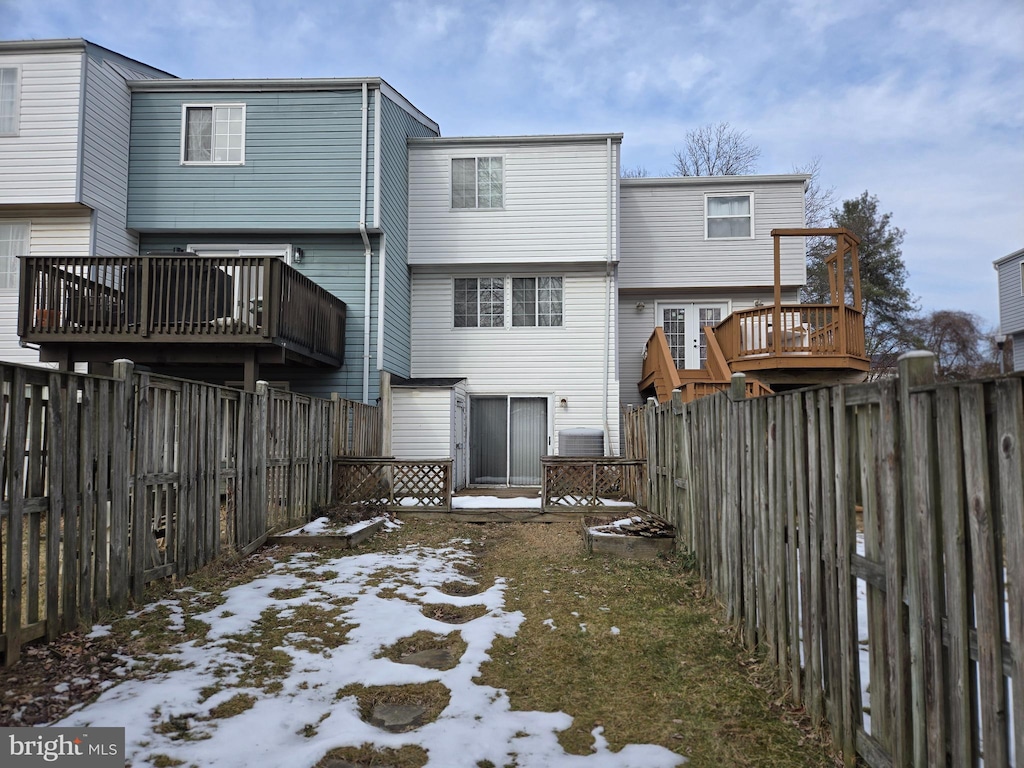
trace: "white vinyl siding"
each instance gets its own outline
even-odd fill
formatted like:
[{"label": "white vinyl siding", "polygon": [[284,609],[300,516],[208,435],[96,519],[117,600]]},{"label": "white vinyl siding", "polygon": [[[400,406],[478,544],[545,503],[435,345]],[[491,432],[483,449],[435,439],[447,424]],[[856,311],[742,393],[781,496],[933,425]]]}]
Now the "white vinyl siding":
[{"label": "white vinyl siding", "polygon": [[182,104],[181,159],[182,164],[210,164],[243,165],[245,160],[245,103],[231,104]]},{"label": "white vinyl siding", "polygon": [[443,459],[452,457],[453,443],[452,427],[453,423],[453,391],[449,388],[418,388],[396,387],[392,389],[392,453],[396,458],[406,460]]},{"label": "white vinyl siding", "polygon": [[[417,377],[466,377],[466,392],[471,396],[549,397],[549,414],[555,435],[551,451],[557,450],[557,430],[579,427],[602,428],[606,311],[607,284],[603,267],[550,276],[562,277],[565,309],[562,328],[508,327],[502,328],[451,328],[454,276],[440,271],[414,270],[412,297],[412,376]],[[613,446],[618,446],[618,384],[614,373],[616,336],[613,317],[609,339],[609,418]]]},{"label": "white vinyl siding", "polygon": [[[710,288],[728,289],[724,293],[746,288],[769,289],[774,283],[774,266],[772,229],[804,227],[804,178],[795,175],[764,180],[758,177],[627,180],[621,186],[622,231],[619,289],[673,289],[702,290]],[[751,194],[753,236],[748,238],[706,238],[705,196],[727,197],[737,194],[736,190]],[[782,286],[793,288],[803,285],[806,280],[806,260],[802,238],[781,238]]]},{"label": "white vinyl siding", "polygon": [[[610,155],[605,138],[590,140],[521,142],[480,139],[480,144],[411,139],[409,145],[409,261],[410,265],[591,263],[617,259],[618,152],[619,140],[612,139]],[[453,160],[471,153],[475,157],[501,157],[503,161],[503,197],[501,209],[461,209],[452,207],[450,178]]]},{"label": "white vinyl siding", "polygon": [[79,142],[83,54],[75,51],[0,54],[0,68],[18,69],[18,134],[0,141],[0,204],[77,203],[79,156]]},{"label": "white vinyl siding", "polygon": [[[12,224],[18,226],[27,225],[28,233],[22,252],[33,255],[86,256],[90,254],[91,231],[91,218],[90,214],[54,215],[52,211],[31,210],[27,213],[14,216],[0,214],[0,232]],[[38,350],[28,347],[22,347],[17,332],[18,286],[16,276],[14,285],[0,290],[0,361],[34,364],[39,364]]]},{"label": "white vinyl siding", "polygon": [[0,66],[0,136],[17,136],[19,127],[19,68],[11,66]]}]

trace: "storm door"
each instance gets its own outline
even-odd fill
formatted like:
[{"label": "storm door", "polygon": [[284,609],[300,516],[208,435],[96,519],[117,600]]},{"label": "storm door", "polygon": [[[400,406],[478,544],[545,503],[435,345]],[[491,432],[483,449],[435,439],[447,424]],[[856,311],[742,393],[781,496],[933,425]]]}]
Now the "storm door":
[{"label": "storm door", "polygon": [[658,305],[658,320],[663,329],[678,370],[689,370],[701,369],[705,367],[707,356],[707,338],[703,331],[704,326],[716,326],[728,313],[728,303],[722,302],[691,303],[662,303]]},{"label": "storm door", "polygon": [[491,485],[536,486],[541,484],[541,457],[547,453],[549,442],[547,408],[547,398],[497,396],[493,397],[472,397],[470,403],[470,484]]}]

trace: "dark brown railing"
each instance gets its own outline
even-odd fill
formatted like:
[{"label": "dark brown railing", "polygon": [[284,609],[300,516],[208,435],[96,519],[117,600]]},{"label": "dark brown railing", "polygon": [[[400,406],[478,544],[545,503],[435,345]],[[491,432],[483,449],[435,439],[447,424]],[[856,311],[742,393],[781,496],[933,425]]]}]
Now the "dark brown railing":
[{"label": "dark brown railing", "polygon": [[223,343],[285,346],[326,363],[340,364],[344,356],[345,303],[276,257],[200,256],[189,253],[156,255],[115,257],[22,256],[18,331],[24,342],[44,344],[163,342],[168,343]]}]

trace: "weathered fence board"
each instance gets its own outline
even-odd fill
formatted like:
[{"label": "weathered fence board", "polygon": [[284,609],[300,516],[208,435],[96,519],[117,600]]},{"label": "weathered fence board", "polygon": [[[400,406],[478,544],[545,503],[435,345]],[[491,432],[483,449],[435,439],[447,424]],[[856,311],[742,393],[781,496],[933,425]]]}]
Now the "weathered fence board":
[{"label": "weathered fence board", "polygon": [[649,510],[676,524],[680,545],[694,554],[701,573],[746,644],[761,648],[777,670],[777,683],[816,720],[826,718],[848,766],[860,759],[871,765],[1009,765],[1024,754],[1024,379],[1019,375],[971,383],[935,384],[931,356],[911,356],[902,361],[899,379],[846,387],[828,387],[736,402],[721,394],[690,403],[651,404],[625,414],[627,457],[648,460]]},{"label": "weathered fence board", "polygon": [[[112,379],[0,363],[0,438],[3,448],[0,495],[0,646],[4,665],[16,663],[23,645],[42,636],[50,640],[109,611],[124,612],[130,600],[142,601],[146,582],[168,576],[183,577],[228,552],[249,552],[267,537],[268,522],[279,527],[301,521],[329,499],[331,458],[380,451],[379,410],[338,398],[328,401],[292,393],[274,392],[261,383],[256,394],[135,371],[130,361],[117,361]],[[268,498],[276,511],[268,517]]]}]

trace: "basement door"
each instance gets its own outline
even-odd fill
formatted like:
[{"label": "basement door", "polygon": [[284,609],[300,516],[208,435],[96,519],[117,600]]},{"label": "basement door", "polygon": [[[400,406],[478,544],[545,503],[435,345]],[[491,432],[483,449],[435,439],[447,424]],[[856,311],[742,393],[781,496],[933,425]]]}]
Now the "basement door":
[{"label": "basement door", "polygon": [[547,398],[488,396],[470,398],[470,483],[486,485],[537,486],[541,484],[541,457],[547,453],[549,443]]},{"label": "basement door", "polygon": [[663,328],[677,368],[681,370],[704,369],[707,357],[707,339],[702,327],[717,325],[728,313],[728,302],[691,302],[689,303],[658,303],[658,322]]}]

